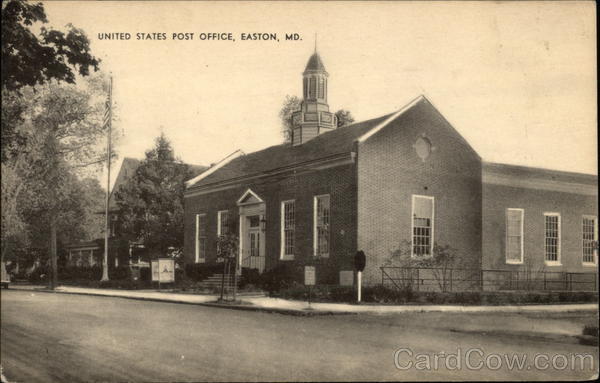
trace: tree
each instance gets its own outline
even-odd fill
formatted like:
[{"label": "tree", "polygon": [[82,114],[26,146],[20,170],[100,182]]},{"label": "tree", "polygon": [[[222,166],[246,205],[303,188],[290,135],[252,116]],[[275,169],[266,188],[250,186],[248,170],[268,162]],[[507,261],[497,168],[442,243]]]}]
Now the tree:
[{"label": "tree", "polygon": [[7,161],[6,151],[14,151],[24,145],[25,136],[18,131],[18,126],[22,121],[21,116],[22,110],[18,108],[19,104],[20,92],[26,86],[42,85],[51,80],[63,81],[69,83],[75,83],[76,76],[74,70],[82,76],[88,76],[91,69],[98,70],[99,60],[90,54],[89,41],[83,31],[69,24],[66,32],[41,27],[40,33],[36,35],[30,28],[36,24],[44,24],[48,22],[43,5],[31,3],[24,0],[9,0],[2,3],[1,14],[1,89],[2,93],[1,162]]},{"label": "tree", "polygon": [[[78,182],[77,173],[92,164],[103,161],[103,150],[97,142],[104,137],[105,129],[101,122],[103,111],[103,103],[98,95],[102,93],[102,89],[97,89],[98,82],[89,82],[86,88],[52,81],[43,85],[22,88],[21,93],[23,97],[17,99],[18,107],[22,110],[18,132],[26,138],[25,143],[21,149],[10,154],[3,164],[3,173],[17,175],[11,177],[9,182],[3,184],[3,190],[10,199],[9,204],[17,210],[21,217],[26,216],[30,217],[28,223],[34,222],[36,230],[28,229],[39,237],[40,232],[46,236],[53,272],[52,286],[56,285],[57,232],[75,222],[80,222],[83,187]],[[3,225],[3,240],[9,234]],[[6,214],[7,219],[16,214]],[[77,220],[73,219],[73,214],[77,216]]]},{"label": "tree", "polygon": [[335,114],[337,117],[337,127],[343,127],[352,124],[355,120],[350,111],[343,109],[339,109]]},{"label": "tree", "polygon": [[[299,97],[295,96],[286,95],[285,99],[279,112],[279,117],[281,121],[281,132],[285,143],[291,143],[292,135],[293,128],[291,119],[293,112],[301,110],[302,101]],[[339,109],[335,114],[338,120],[337,127],[343,127],[351,124],[355,121],[350,111],[343,109]]]},{"label": "tree", "polygon": [[8,90],[17,90],[25,86],[33,86],[37,84],[42,84],[52,79],[75,83],[74,67],[80,75],[87,76],[91,68],[98,70],[99,60],[92,56],[89,46],[89,40],[83,31],[69,24],[66,32],[41,27],[40,34],[36,35],[30,29],[36,23],[48,23],[44,8],[41,3],[33,4],[24,0],[10,0],[2,3],[1,17],[2,21],[1,40],[1,85]]},{"label": "tree", "polygon": [[119,207],[118,217],[123,235],[128,239],[142,242],[152,258],[167,255],[170,251],[183,249],[183,215],[185,180],[192,177],[189,167],[176,158],[172,147],[165,135],[161,134],[155,141],[155,147],[147,152],[145,158],[137,169],[131,181],[119,188],[116,192],[116,200]]},{"label": "tree", "polygon": [[281,130],[285,143],[290,143],[292,138],[292,133],[293,129],[292,122],[292,116],[293,112],[300,110],[302,101],[299,97],[295,96],[286,95],[286,96],[279,114],[281,121]]}]

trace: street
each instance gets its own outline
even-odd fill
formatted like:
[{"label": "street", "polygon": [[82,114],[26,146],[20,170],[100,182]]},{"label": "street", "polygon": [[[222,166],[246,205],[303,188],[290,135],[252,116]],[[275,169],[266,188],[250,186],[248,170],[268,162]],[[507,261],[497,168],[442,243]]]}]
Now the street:
[{"label": "street", "polygon": [[[573,380],[589,379],[596,375],[598,363],[598,347],[581,345],[564,337],[548,338],[483,332],[476,326],[496,319],[500,314],[485,315],[442,313],[419,313],[384,315],[363,314],[306,317],[178,304],[112,298],[24,291],[4,290],[1,294],[1,363],[4,375],[9,381],[28,382],[123,381],[141,382],[154,381],[268,381],[429,380]],[[471,364],[480,368],[467,368],[464,357],[460,368],[448,369],[443,360],[436,369],[432,362],[428,370],[407,367],[416,354],[463,353],[471,349],[482,350],[471,354]],[[593,354],[593,366],[573,366],[536,369],[532,362],[538,353],[552,355]],[[496,361],[485,357],[491,354],[525,354],[529,365],[524,368],[511,368],[503,363],[496,371]],[[452,331],[447,323],[468,322],[472,324],[470,331]],[[573,321],[588,321],[591,314],[573,316]],[[514,315],[501,320],[519,320]]]}]

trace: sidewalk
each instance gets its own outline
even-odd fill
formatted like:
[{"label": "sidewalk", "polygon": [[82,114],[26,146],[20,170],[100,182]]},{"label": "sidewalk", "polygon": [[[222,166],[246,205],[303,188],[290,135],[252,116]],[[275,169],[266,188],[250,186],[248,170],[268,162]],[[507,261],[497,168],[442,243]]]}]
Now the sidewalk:
[{"label": "sidewalk", "polygon": [[143,300],[224,307],[235,309],[277,312],[285,314],[306,315],[356,314],[363,313],[382,314],[428,312],[482,313],[513,313],[546,312],[561,313],[577,311],[598,311],[598,303],[583,304],[491,306],[430,305],[390,305],[362,304],[326,303],[310,303],[310,309],[307,302],[287,300],[278,298],[262,297],[240,296],[238,304],[230,303],[218,303],[218,295],[205,295],[165,292],[154,290],[132,290],[100,289],[65,286],[59,286],[55,291],[49,290],[43,286],[19,285],[11,285],[10,288],[16,290],[24,290],[54,293],[63,293],[115,297]]}]

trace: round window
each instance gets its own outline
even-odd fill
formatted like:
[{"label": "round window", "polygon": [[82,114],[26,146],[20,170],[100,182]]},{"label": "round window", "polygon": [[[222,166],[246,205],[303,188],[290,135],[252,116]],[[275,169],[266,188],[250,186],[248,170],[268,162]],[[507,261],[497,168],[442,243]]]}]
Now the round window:
[{"label": "round window", "polygon": [[425,137],[419,137],[414,146],[417,154],[422,160],[424,160],[429,157],[430,153],[431,155],[432,147],[431,142]]}]

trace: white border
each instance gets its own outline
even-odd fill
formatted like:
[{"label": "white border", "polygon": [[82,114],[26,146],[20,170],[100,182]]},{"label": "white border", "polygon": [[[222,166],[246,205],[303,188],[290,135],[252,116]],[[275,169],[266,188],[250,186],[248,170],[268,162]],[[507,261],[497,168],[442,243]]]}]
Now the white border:
[{"label": "white border", "polygon": [[[294,260],[294,254],[285,254],[284,221],[284,205],[287,203],[294,202],[294,217],[296,221],[296,217],[295,200],[293,199],[291,200],[287,200],[281,201],[280,206],[281,213],[280,214],[280,260],[286,261],[289,260]],[[296,249],[296,242],[294,239],[294,252]],[[294,228],[295,226],[295,220],[294,222]],[[294,230],[294,236],[295,234],[295,228]]]},{"label": "white border", "polygon": [[[331,227],[331,194],[322,194],[320,195],[315,195],[313,198],[313,256],[317,256],[318,237],[317,228],[317,202],[318,198],[327,196],[329,199],[329,203],[330,221],[329,226]],[[328,253],[319,255],[324,258],[328,258],[331,250],[331,244],[330,240],[331,236],[331,230],[329,230]]]},{"label": "white border", "polygon": [[[426,258],[433,257],[434,238],[435,218],[435,200],[434,196],[419,195],[413,194],[411,200],[411,213],[410,217],[411,221],[411,230],[410,234],[411,242],[411,258]],[[413,254],[414,248],[414,212],[415,198],[424,198],[432,201],[432,206],[431,229],[430,252],[430,256],[417,256]]]},{"label": "white border", "polygon": [[595,251],[594,256],[594,262],[584,262],[583,259],[583,219],[592,219],[594,222],[594,241],[598,241],[598,220],[597,216],[591,215],[582,215],[581,226],[581,235],[580,239],[581,241],[581,255],[582,265],[586,267],[596,267],[598,263],[598,250]]},{"label": "white border", "polygon": [[208,169],[197,176],[185,182],[186,187],[188,188],[192,186],[201,180],[205,178],[236,158],[246,154],[244,152],[238,149],[212,166]]},{"label": "white border", "polygon": [[[543,212],[544,220],[544,262],[546,266],[562,266],[561,259],[562,238],[561,221],[561,214],[557,212]],[[546,259],[546,216],[554,216],[558,217],[558,236],[557,257],[557,261],[550,261]]]},{"label": "white border", "polygon": [[[524,260],[524,209],[520,208],[506,208],[505,213],[505,260],[506,264],[523,264]],[[512,260],[508,260],[508,211],[519,211],[521,214],[520,237],[521,258],[520,261]]]},{"label": "white border", "polygon": [[[253,204],[258,203],[264,203],[264,200],[261,198],[254,192],[249,188],[237,201],[237,205]],[[257,202],[252,202],[244,203],[242,202],[249,194],[254,197],[259,201]]]}]

